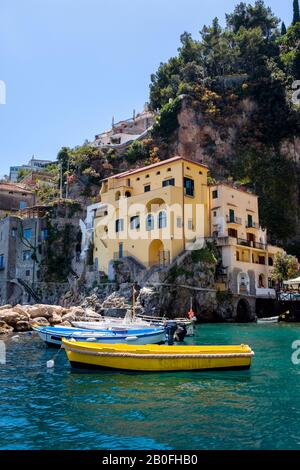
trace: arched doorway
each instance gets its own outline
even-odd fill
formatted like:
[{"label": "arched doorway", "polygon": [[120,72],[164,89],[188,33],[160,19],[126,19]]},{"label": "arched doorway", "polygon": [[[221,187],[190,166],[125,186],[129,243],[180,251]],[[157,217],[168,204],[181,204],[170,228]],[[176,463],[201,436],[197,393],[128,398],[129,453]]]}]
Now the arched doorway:
[{"label": "arched doorway", "polygon": [[238,278],[238,294],[240,294],[249,295],[250,291],[250,282],[249,275],[246,273],[239,273]]},{"label": "arched doorway", "polygon": [[268,287],[266,285],[266,279],[264,274],[260,274],[259,277],[258,287],[260,288],[264,288]]},{"label": "arched doorway", "polygon": [[236,323],[247,323],[251,321],[251,308],[249,304],[246,299],[242,299],[238,302],[237,307]]},{"label": "arched doorway", "polygon": [[161,255],[164,251],[164,246],[161,240],[153,240],[150,245],[149,248],[149,263],[150,267],[158,265],[159,267],[160,263]]}]

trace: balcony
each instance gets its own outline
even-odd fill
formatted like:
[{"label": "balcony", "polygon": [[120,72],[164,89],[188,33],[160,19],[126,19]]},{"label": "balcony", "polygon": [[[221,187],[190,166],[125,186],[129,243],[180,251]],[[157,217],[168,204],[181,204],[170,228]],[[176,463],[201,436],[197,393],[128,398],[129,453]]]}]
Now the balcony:
[{"label": "balcony", "polygon": [[232,216],[227,215],[226,218],[226,222],[229,224],[238,225],[242,225],[242,219],[238,217]]},{"label": "balcony", "polygon": [[248,221],[246,224],[246,229],[252,229],[259,230],[259,228],[260,228],[258,223],[257,222],[253,222],[253,221],[249,223]]},{"label": "balcony", "polygon": [[276,299],[276,293],[275,289],[269,288],[256,288],[256,296],[260,298],[267,298]]}]

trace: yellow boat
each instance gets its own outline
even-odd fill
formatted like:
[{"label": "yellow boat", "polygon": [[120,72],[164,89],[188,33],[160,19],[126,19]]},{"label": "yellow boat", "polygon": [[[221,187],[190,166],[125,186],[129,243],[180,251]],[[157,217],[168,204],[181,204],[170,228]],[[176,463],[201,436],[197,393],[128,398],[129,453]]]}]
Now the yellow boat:
[{"label": "yellow boat", "polygon": [[79,342],[69,341],[63,338],[63,344],[70,364],[75,368],[95,369],[96,368],[151,372],[164,371],[180,371],[238,369],[249,369],[254,353],[250,347],[246,345],[234,346],[170,346],[148,345],[142,346],[123,344],[108,345],[96,343]]}]

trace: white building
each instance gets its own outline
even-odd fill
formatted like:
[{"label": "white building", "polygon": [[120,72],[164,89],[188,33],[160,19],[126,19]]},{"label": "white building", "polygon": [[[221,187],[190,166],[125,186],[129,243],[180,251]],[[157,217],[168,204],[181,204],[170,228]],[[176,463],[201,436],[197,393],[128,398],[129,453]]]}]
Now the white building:
[{"label": "white building", "polygon": [[35,159],[33,156],[32,158],[27,165],[15,166],[10,167],[10,172],[9,177],[10,181],[15,182],[17,182],[20,170],[43,171],[47,165],[54,163],[52,162],[54,161],[47,160]]},{"label": "white building", "polygon": [[145,138],[155,122],[155,114],[149,110],[148,104],[146,104],[142,113],[137,114],[133,113],[133,118],[115,123],[113,117],[112,124],[112,128],[109,130],[95,136],[95,140],[91,145],[102,148],[118,148],[129,145],[131,142]]}]

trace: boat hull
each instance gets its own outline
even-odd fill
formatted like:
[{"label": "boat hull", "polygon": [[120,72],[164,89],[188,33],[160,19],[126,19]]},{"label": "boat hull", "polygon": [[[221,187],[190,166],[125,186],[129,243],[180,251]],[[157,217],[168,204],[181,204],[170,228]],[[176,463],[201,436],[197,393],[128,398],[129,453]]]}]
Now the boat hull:
[{"label": "boat hull", "polygon": [[[137,321],[129,322],[125,322],[121,320],[117,321],[117,320],[108,321],[110,320],[104,320],[100,322],[72,322],[72,325],[76,328],[85,329],[92,329],[96,331],[110,330],[111,329],[120,331],[125,330],[131,331],[139,328],[150,329],[154,327],[159,327],[163,328],[165,322],[149,321],[143,321],[138,319]],[[187,337],[194,336],[194,325],[192,322],[184,321],[180,321],[179,324],[183,323],[187,330]]]},{"label": "boat hull", "polygon": [[59,329],[53,328],[51,329],[34,327],[40,337],[48,346],[61,348],[62,344],[62,339],[64,338],[73,339],[80,342],[94,342],[104,344],[109,344],[113,345],[117,343],[120,344],[132,344],[136,345],[155,344],[165,343],[165,335],[164,330],[158,329],[148,333],[142,333],[134,334],[131,332],[128,334],[105,334],[89,332],[85,330],[84,332],[77,332],[79,331],[70,332],[70,328],[66,331],[59,331]]},{"label": "boat hull", "polygon": [[146,346],[139,348],[129,345],[125,347],[121,345],[116,345],[113,347],[107,347],[106,345],[77,343],[69,342],[64,340],[64,345],[68,359],[73,367],[83,369],[108,369],[147,372],[195,371],[200,370],[233,370],[250,369],[252,358],[254,354],[249,346],[225,346],[221,347],[191,346],[181,347],[175,346]]}]

